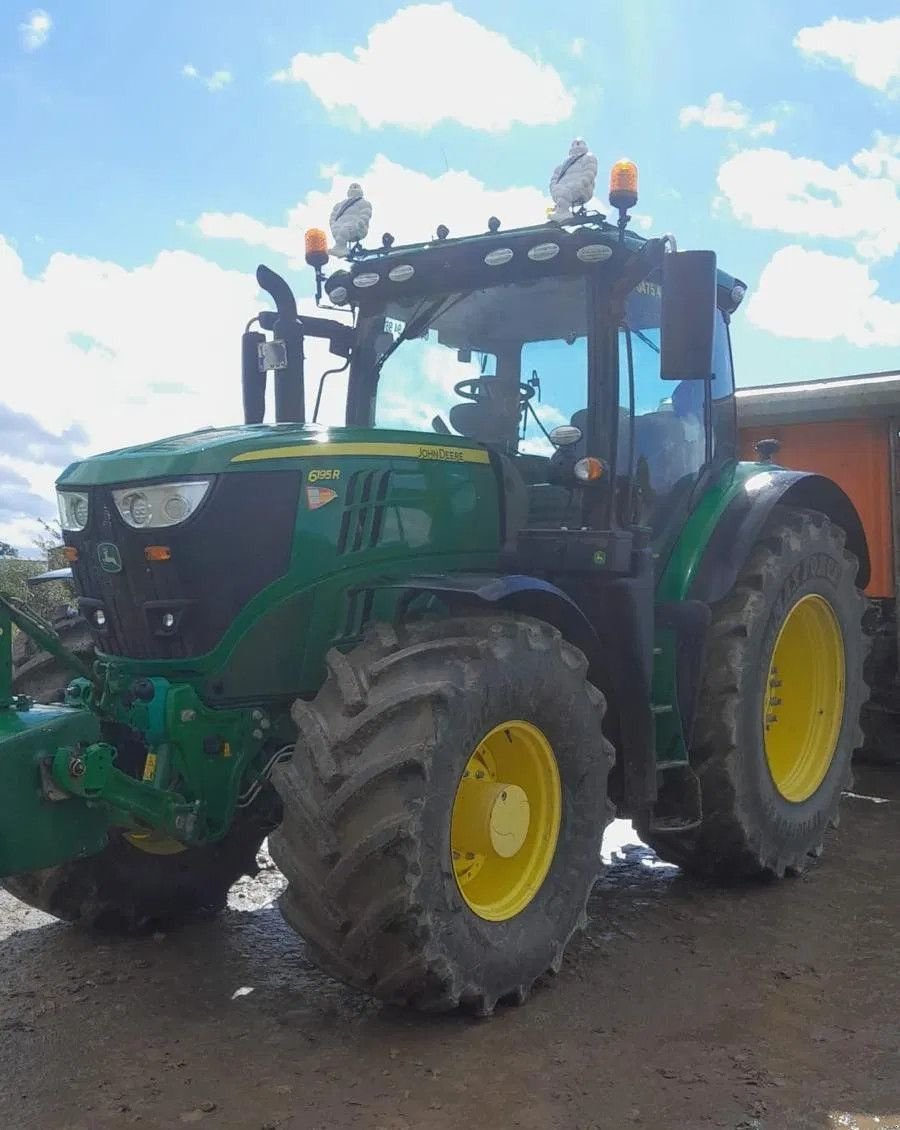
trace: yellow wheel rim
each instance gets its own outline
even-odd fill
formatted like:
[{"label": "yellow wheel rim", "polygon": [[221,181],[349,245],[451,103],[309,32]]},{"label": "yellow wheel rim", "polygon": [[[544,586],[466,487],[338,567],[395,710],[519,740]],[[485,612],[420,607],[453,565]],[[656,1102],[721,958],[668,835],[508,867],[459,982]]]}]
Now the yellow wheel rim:
[{"label": "yellow wheel rim", "polygon": [[136,848],[148,854],[155,855],[170,855],[179,854],[187,849],[184,844],[157,832],[148,831],[140,833],[127,833],[122,837]]},{"label": "yellow wheel rim", "polygon": [[833,760],[844,714],[845,678],[844,644],[840,625],[830,604],[822,596],[811,594],[802,598],[790,609],[778,634],[770,662],[763,706],[764,744],[770,774],[779,793],[790,802],[801,803],[813,795],[822,783]]},{"label": "yellow wheel rim", "polygon": [[495,727],[483,738],[466,765],[457,790],[452,811],[451,848],[454,877],[465,903],[477,916],[492,922],[507,921],[523,911],[534,898],[545,879],[555,855],[561,821],[562,797],[557,761],[548,739],[537,727],[525,721],[512,720]]}]

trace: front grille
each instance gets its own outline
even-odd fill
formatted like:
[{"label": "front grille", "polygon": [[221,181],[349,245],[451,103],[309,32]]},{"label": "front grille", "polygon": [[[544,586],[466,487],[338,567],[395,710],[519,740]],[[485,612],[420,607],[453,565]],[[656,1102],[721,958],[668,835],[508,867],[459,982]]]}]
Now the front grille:
[{"label": "front grille", "polygon": [[337,555],[342,555],[371,548],[378,544],[383,527],[385,510],[392,474],[391,470],[356,471],[349,479],[337,545]]},{"label": "front grille", "polygon": [[[179,659],[202,655],[214,648],[237,615],[256,594],[289,570],[301,476],[295,471],[229,473],[215,480],[200,510],[183,525],[155,530],[135,530],[125,524],[115,508],[110,487],[91,487],[89,526],[83,532],[66,534],[66,542],[80,552],[73,573],[80,606],[94,632],[100,652],[138,659]],[[171,560],[148,564],[143,553],[148,545],[165,545],[171,549]],[[121,571],[109,572],[100,566],[101,554],[109,558],[105,545],[114,545],[121,560]],[[107,619],[103,631],[96,629],[93,615],[99,607]],[[173,630],[163,628],[163,615],[170,610],[177,619]]]}]

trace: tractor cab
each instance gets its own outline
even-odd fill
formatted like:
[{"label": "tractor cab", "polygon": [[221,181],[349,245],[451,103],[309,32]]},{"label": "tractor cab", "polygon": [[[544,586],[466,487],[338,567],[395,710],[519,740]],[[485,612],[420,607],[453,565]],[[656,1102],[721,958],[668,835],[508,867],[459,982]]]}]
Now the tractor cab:
[{"label": "tractor cab", "polygon": [[[745,293],[743,283],[717,270],[712,252],[677,253],[672,237],[646,240],[627,230],[628,212],[621,207],[617,225],[583,209],[569,221],[503,231],[493,216],[484,234],[453,239],[442,225],[433,241],[398,248],[387,234],[380,249],[353,248],[345,265],[325,279],[325,235],[315,229],[307,234],[307,257],[332,308],[354,311],[355,331],[350,351],[346,422],[351,427],[435,433],[445,445],[460,437],[486,447],[504,482],[504,543],[522,570],[629,569],[634,530],[649,531],[658,562],[663,562],[704,471],[735,457],[734,385],[727,323]],[[611,201],[621,204],[621,185],[611,186]],[[637,200],[635,168],[634,179],[628,205]]]}]

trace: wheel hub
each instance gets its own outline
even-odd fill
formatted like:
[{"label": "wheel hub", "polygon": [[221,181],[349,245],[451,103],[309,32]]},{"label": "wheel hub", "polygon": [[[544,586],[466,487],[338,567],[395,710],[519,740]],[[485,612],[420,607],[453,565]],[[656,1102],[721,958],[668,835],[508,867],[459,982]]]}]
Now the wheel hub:
[{"label": "wheel hub", "polygon": [[485,778],[476,780],[469,776],[461,780],[457,801],[465,817],[457,829],[460,838],[465,840],[466,855],[472,853],[485,855],[492,852],[504,859],[512,858],[520,851],[526,840],[530,822],[530,808],[526,792],[518,785],[490,781]]}]

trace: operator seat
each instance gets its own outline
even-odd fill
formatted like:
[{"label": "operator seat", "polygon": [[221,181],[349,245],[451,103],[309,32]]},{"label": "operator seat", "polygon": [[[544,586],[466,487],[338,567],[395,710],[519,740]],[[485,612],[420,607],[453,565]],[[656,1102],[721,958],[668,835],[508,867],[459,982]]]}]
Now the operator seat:
[{"label": "operator seat", "polygon": [[635,418],[635,442],[638,459],[643,457],[648,471],[651,494],[650,524],[656,541],[667,541],[669,535],[683,520],[682,510],[692,490],[705,457],[705,434],[703,422],[704,383],[697,381],[682,381],[673,390],[670,407]]},{"label": "operator seat", "polygon": [[449,421],[452,428],[460,435],[486,442],[501,442],[504,437],[502,433],[503,422],[495,407],[485,399],[475,402],[465,402],[454,405],[449,412]]}]

